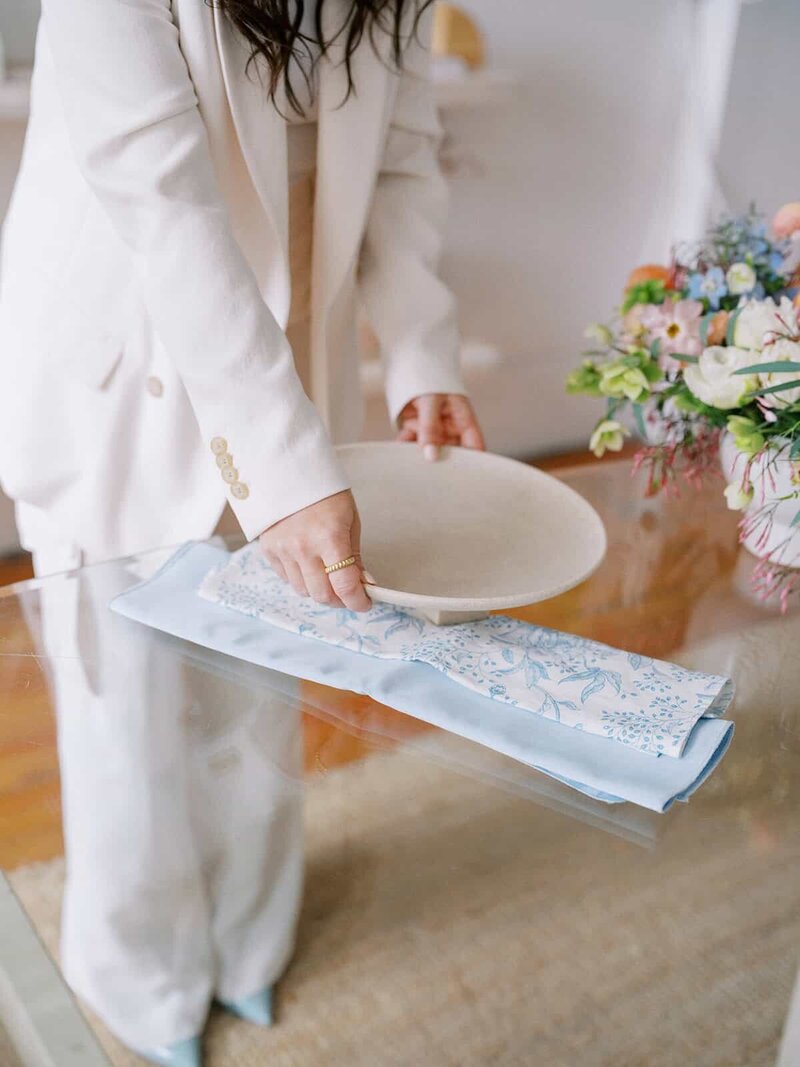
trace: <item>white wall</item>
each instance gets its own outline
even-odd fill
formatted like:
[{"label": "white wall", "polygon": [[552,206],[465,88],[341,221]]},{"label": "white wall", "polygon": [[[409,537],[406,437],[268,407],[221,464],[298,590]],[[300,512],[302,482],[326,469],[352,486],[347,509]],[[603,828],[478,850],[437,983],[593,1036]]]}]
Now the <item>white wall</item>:
[{"label": "white wall", "polygon": [[677,87],[681,81],[681,32],[685,27],[683,5],[649,0],[466,0],[465,5],[481,24],[490,42],[490,64],[513,71],[519,80],[517,99],[510,109],[476,118],[465,115],[455,133],[482,163],[482,173],[454,180],[446,274],[460,298],[464,332],[497,343],[508,361],[489,390],[478,398],[492,448],[517,454],[543,453],[583,444],[596,415],[593,404],[565,397],[562,380],[581,350],[584,325],[610,314],[629,269],[636,263],[642,233],[653,207],[651,189],[668,154],[677,119]]},{"label": "white wall", "polygon": [[[481,24],[489,42],[489,64],[514,73],[519,86],[511,105],[451,115],[446,122],[463,165],[454,180],[445,272],[459,299],[464,335],[498,346],[505,360],[495,377],[483,383],[476,398],[492,448],[522,456],[583,446],[597,411],[587,400],[565,397],[562,381],[581,351],[584,324],[610,314],[629,269],[637,263],[647,222],[658,209],[659,177],[671,159],[689,27],[685,0],[459,0]],[[744,7],[720,162],[722,185],[733,207],[742,208],[753,196],[768,211],[789,199],[800,199],[800,140],[795,136],[798,87],[797,42],[800,38],[800,4],[795,0],[764,0]],[[0,0],[0,30],[17,59],[30,48],[35,0]],[[0,211],[16,163],[21,129],[0,124]],[[7,533],[0,504],[0,551]]]},{"label": "white wall", "polygon": [[[25,62],[30,60],[38,11],[38,0],[0,0],[0,35],[3,41],[6,57],[9,62]],[[20,123],[0,123],[0,220],[4,215],[14,178],[24,135],[24,126]],[[0,554],[16,549],[16,533],[13,522],[13,510],[9,501],[0,492]]]},{"label": "white wall", "polygon": [[719,161],[720,184],[728,203],[736,210],[745,210],[752,199],[765,210],[772,211],[785,202],[800,200],[800,142],[797,113],[800,96],[800,4],[795,0],[764,0],[743,7]]},{"label": "white wall", "polygon": [[11,62],[28,62],[31,56],[36,24],[38,19],[39,5],[38,0],[3,0],[0,9],[0,35],[3,39],[7,56]]},{"label": "white wall", "polygon": [[[511,108],[449,121],[457,138],[480,161],[481,171],[454,179],[446,275],[459,296],[464,331],[499,346],[507,360],[498,376],[477,398],[493,449],[523,456],[583,446],[598,409],[585,399],[564,396],[563,379],[581,351],[583,326],[611,313],[629,270],[637,263],[651,213],[662,210],[663,174],[671,162],[690,26],[690,3],[669,0],[460,0],[484,29],[490,45],[489,63],[514,72],[521,87]],[[800,80],[796,43],[800,40],[800,4],[795,0],[766,0],[743,5],[719,165],[721,187],[732,210],[744,210],[753,198],[768,213],[787,200],[800,199],[800,140],[795,135]]]},{"label": "white wall", "polygon": [[[20,123],[0,123],[0,219],[3,217],[11,190],[24,137],[24,125]],[[10,551],[14,551],[17,547],[16,532],[13,520],[13,508],[5,496],[0,492],[0,556]]]}]

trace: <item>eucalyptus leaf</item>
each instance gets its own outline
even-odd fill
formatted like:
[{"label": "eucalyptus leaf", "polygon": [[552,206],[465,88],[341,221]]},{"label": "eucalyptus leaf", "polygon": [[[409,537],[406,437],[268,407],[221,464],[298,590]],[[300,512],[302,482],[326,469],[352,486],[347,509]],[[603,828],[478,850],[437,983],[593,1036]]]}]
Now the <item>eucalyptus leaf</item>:
[{"label": "eucalyptus leaf", "polygon": [[708,341],[708,332],[715,313],[707,312],[702,316],[700,324],[700,338],[703,345],[707,347]]},{"label": "eucalyptus leaf", "polygon": [[741,309],[736,309],[730,313],[726,330],[726,345],[734,345],[734,334],[736,325]]},{"label": "eucalyptus leaf", "polygon": [[787,361],[775,361],[757,364],[753,364],[742,368],[737,369],[734,373],[738,375],[745,375],[759,373],[783,373],[800,372],[800,363]]},{"label": "eucalyptus leaf", "polygon": [[647,439],[647,432],[643,414],[643,409],[641,404],[634,404],[633,409],[634,417],[639,434],[645,442]]},{"label": "eucalyptus leaf", "polygon": [[794,379],[788,382],[764,388],[753,392],[748,395],[755,397],[778,393],[787,390],[800,387],[800,379]]}]

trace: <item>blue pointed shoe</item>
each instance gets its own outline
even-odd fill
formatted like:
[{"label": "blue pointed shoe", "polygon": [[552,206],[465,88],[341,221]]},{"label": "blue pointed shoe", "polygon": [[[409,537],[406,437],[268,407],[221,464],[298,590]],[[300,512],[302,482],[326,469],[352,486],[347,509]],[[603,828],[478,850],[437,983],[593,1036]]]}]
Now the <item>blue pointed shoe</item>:
[{"label": "blue pointed shoe", "polygon": [[257,993],[231,1001],[222,1000],[218,997],[218,1003],[226,1010],[243,1019],[264,1027],[270,1027],[273,1021],[272,1004],[272,987],[267,987]]},{"label": "blue pointed shoe", "polygon": [[200,1036],[196,1036],[173,1045],[163,1046],[149,1050],[141,1050],[137,1053],[148,1061],[161,1067],[202,1067],[202,1049]]}]

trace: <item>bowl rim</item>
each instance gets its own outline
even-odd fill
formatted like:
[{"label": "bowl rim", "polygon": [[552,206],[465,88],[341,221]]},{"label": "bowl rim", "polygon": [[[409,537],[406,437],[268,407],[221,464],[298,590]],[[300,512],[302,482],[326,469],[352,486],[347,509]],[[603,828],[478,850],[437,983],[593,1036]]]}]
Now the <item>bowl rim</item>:
[{"label": "bowl rim", "polygon": [[[364,587],[372,600],[400,607],[457,612],[490,611],[524,606],[548,600],[574,588],[590,577],[602,564],[608,549],[608,535],[602,519],[594,507],[579,493],[560,479],[532,464],[495,453],[449,445],[440,447],[444,453],[470,454],[476,461],[524,469],[526,475],[558,487],[559,491],[585,512],[584,521],[594,525],[598,548],[591,561],[570,579],[545,588],[488,597],[462,597],[417,593],[369,583]],[[415,442],[381,441],[368,441],[336,445],[339,454],[403,448],[420,448]]]}]

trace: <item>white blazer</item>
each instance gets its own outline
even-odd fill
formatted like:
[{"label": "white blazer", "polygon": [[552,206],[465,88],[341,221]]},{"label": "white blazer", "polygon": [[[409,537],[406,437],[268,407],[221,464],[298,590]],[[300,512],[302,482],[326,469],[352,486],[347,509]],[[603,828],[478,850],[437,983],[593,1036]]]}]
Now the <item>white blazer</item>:
[{"label": "white blazer", "polygon": [[[248,539],[283,517],[348,486],[330,441],[353,440],[361,432],[356,311],[362,303],[382,347],[391,418],[416,395],[432,392],[462,393],[453,297],[436,275],[446,198],[436,161],[439,131],[427,73],[427,49],[411,41],[402,74],[392,69],[388,35],[376,35],[383,56],[364,43],[352,60],[356,92],[340,107],[347,89],[339,42],[320,66],[318,148],[312,288],[311,370],[316,410],[302,391],[284,331],[290,305],[286,125],[256,76],[245,75],[247,48],[225,18],[203,0],[43,0],[26,147],[4,230],[0,300],[0,482],[17,503],[22,540],[32,548],[46,525],[100,558],[210,534],[228,498]],[[339,27],[345,9],[342,0],[325,0],[327,34]],[[238,481],[223,482],[214,452],[230,453]]]}]

